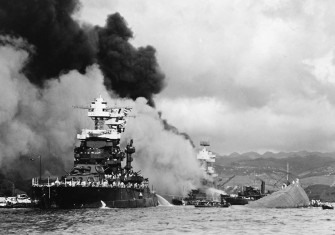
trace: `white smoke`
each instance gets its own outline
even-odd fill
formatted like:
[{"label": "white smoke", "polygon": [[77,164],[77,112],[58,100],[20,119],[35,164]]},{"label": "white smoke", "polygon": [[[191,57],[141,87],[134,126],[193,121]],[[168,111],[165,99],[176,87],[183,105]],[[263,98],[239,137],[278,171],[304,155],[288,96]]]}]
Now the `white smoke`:
[{"label": "white smoke", "polygon": [[[134,166],[135,170],[142,170],[143,177],[148,177],[155,188],[169,192],[180,192],[183,187],[188,188],[196,185],[201,174],[196,159],[194,151],[190,143],[181,136],[165,130],[156,110],[146,105],[144,99],[139,99],[135,102],[130,100],[111,99],[116,96],[106,90],[103,84],[103,76],[97,65],[89,67],[84,75],[76,71],[72,71],[46,83],[43,90],[31,84],[28,80],[20,71],[29,58],[29,54],[20,47],[23,41],[12,39],[11,46],[0,46],[0,79],[1,83],[0,90],[0,165],[15,166],[14,161],[20,156],[24,155],[30,157],[41,155],[44,163],[43,174],[62,174],[64,170],[68,170],[73,165],[73,148],[76,142],[76,135],[82,128],[93,127],[92,121],[88,118],[85,110],[74,110],[73,105],[86,105],[100,94],[111,105],[116,103],[120,105],[124,104],[133,106],[137,115],[135,119],[129,120],[125,135],[126,139],[133,138],[137,152],[135,156]],[[31,177],[31,169],[28,165],[19,171],[26,177]]]},{"label": "white smoke", "polygon": [[211,196],[211,197],[217,199],[215,200],[220,200],[221,195],[227,195],[227,194],[224,190],[220,190],[215,188],[208,188],[206,191],[206,195]]},{"label": "white smoke", "polygon": [[73,159],[73,146],[75,143],[76,132],[85,124],[85,119],[81,118],[81,113],[73,109],[73,106],[77,104],[86,104],[99,94],[109,98],[109,95],[103,85],[103,78],[101,73],[97,66],[87,67],[87,72],[84,76],[76,71],[72,71],[54,80],[50,81],[46,84],[44,89],[40,89],[31,84],[25,76],[20,71],[29,57],[26,51],[19,49],[18,43],[24,43],[23,41],[17,40],[12,40],[12,46],[4,46],[0,47],[0,78],[1,82],[0,93],[1,97],[0,106],[0,123],[1,127],[0,148],[0,164],[7,165],[19,156],[35,157],[41,155],[46,168],[55,173],[61,171],[56,164],[52,170],[52,159],[57,159],[61,162],[69,164]]},{"label": "white smoke", "polygon": [[138,98],[135,103],[135,108],[136,118],[129,121],[128,130],[125,134],[127,138],[133,138],[137,151],[134,157],[134,170],[140,170],[145,176],[149,177],[151,183],[156,190],[160,193],[169,193],[180,194],[184,193],[198,185],[203,173],[200,169],[199,165],[196,159],[196,153],[189,141],[182,136],[169,131],[164,130],[164,126],[157,111],[145,104],[147,102],[142,98]]}]

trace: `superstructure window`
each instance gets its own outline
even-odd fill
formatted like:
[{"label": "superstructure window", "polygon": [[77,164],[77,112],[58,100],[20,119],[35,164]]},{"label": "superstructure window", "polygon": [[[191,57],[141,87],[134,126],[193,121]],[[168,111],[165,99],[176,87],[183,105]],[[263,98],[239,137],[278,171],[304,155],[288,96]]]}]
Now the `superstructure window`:
[{"label": "superstructure window", "polygon": [[87,147],[92,148],[101,148],[106,146],[106,141],[87,141],[86,143]]}]

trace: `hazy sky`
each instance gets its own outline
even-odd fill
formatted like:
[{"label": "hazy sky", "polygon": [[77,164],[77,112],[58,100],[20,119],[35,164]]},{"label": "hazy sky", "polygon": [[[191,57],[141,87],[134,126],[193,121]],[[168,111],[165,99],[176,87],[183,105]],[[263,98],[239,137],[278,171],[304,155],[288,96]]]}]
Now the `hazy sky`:
[{"label": "hazy sky", "polygon": [[201,139],[211,140],[211,150],[221,153],[256,151],[295,151],[299,150],[320,151],[335,151],[335,69],[334,65],[335,33],[335,0],[323,1],[293,0],[279,1],[243,0],[239,1],[227,0],[150,0],[83,0],[83,8],[75,17],[95,25],[104,25],[107,15],[118,12],[125,18],[134,33],[133,45],[138,46],[152,45],[156,48],[158,61],[167,79],[167,85],[163,92],[155,97],[157,108],[162,111],[163,117],[180,130],[188,133],[197,145]]}]

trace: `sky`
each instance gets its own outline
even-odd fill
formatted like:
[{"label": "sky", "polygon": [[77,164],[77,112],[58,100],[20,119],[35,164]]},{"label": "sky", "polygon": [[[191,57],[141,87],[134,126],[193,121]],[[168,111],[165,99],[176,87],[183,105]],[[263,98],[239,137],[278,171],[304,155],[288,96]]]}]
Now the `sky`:
[{"label": "sky", "polygon": [[234,152],[297,151],[301,150],[331,152],[335,151],[335,69],[334,65],[335,33],[335,1],[290,0],[272,1],[251,0],[247,1],[179,0],[97,0],[93,1],[82,0],[82,8],[74,17],[82,22],[104,26],[107,15],[118,12],[123,16],[134,33],[134,37],[130,42],[137,47],[151,45],[157,49],[157,59],[161,69],[166,77],[166,87],[162,92],[154,97],[156,108],[162,112],[162,117],[183,132],[188,133],[196,145],[202,140],[210,141],[212,151],[222,154],[228,154]]}]

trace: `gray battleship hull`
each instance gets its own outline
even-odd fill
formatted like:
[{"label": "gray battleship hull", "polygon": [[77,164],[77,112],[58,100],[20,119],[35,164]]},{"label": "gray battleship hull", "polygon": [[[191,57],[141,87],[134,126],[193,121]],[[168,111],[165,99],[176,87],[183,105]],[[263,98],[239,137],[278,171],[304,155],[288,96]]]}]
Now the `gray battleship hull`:
[{"label": "gray battleship hull", "polygon": [[52,187],[44,186],[42,187],[33,187],[33,200],[35,200],[38,207],[43,208],[94,208],[99,208],[104,206],[114,208],[126,208],[149,207],[153,207],[158,205],[158,200],[156,194],[151,193],[148,188],[141,189],[133,188],[122,188],[100,187]]}]

